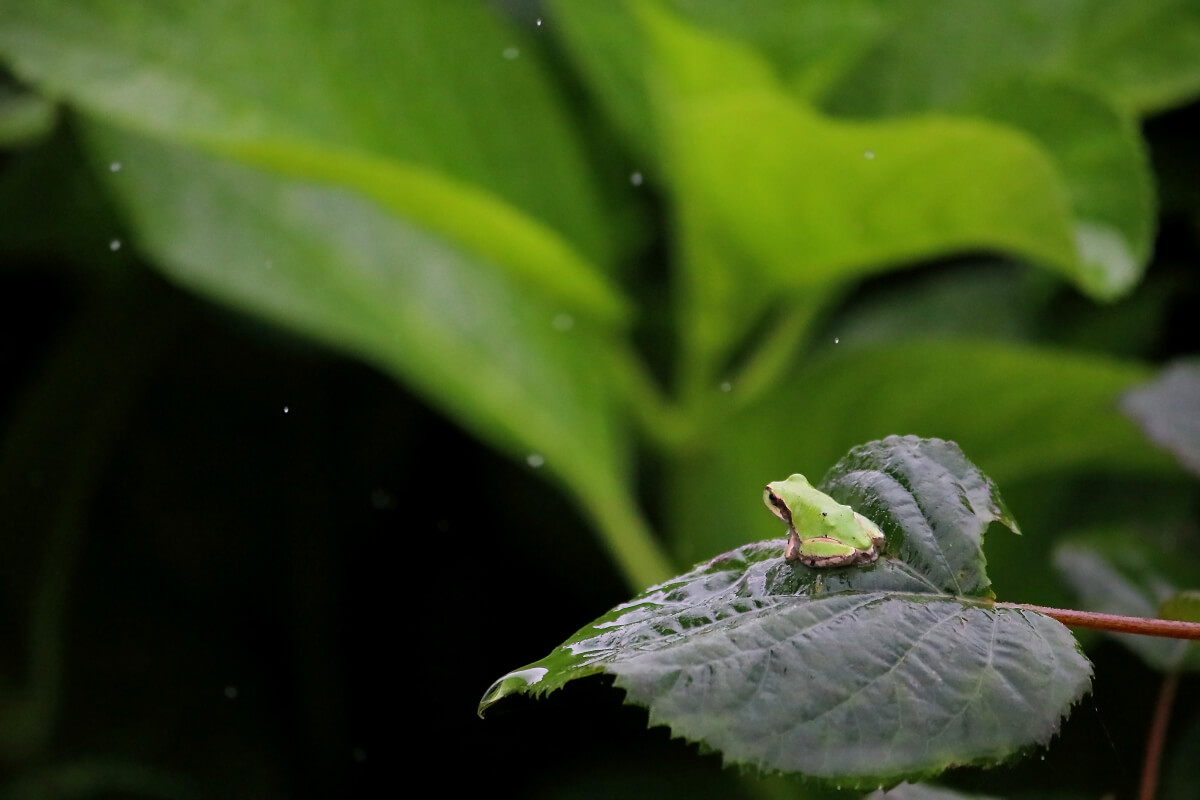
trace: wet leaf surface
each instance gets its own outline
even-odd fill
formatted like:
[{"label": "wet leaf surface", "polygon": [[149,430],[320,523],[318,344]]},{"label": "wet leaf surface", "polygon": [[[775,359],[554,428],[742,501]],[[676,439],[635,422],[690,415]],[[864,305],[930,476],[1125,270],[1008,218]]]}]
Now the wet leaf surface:
[{"label": "wet leaf surface", "polygon": [[872,565],[820,571],[783,562],[783,539],[750,544],[721,555],[618,606],[574,635],[547,657],[501,678],[482,699],[481,711],[511,693],[545,694],[578,677],[603,672],[613,674],[630,702],[649,707],[651,723],[668,725],[675,734],[722,752],[726,761],[823,778],[847,785],[872,786],[935,774],[954,764],[994,764],[1025,748],[1048,741],[1071,706],[1089,687],[1090,668],[1067,629],[1045,616],[1016,608],[994,608],[982,550],[983,534],[992,521],[1016,529],[993,484],[951,442],[913,437],[892,437],[855,448],[827,474],[821,488],[874,520],[887,534],[886,554]]}]

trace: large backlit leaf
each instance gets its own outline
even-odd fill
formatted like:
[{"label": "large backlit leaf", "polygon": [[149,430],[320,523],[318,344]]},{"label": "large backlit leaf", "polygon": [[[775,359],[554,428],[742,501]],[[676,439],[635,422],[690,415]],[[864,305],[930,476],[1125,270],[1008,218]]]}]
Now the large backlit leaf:
[{"label": "large backlit leaf", "polygon": [[1012,126],[1036,140],[1052,158],[1067,188],[1074,232],[1082,268],[1077,280],[1085,290],[1097,298],[1114,298],[1125,294],[1139,282],[1150,255],[1155,217],[1153,183],[1144,146],[1134,120],[1094,92],[1069,85],[1042,81],[1013,79],[978,90],[965,105],[966,110],[990,120]]},{"label": "large backlit leaf", "polygon": [[[567,482],[586,506],[615,514],[622,504],[625,433],[604,368],[609,335],[587,319],[570,319],[556,302],[513,283],[506,272],[395,216],[354,192],[287,178],[96,125],[87,128],[89,142],[105,163],[115,153],[125,160],[109,182],[137,232],[136,246],[153,257],[166,274],[185,286],[353,353],[406,381],[485,439],[518,456],[533,455],[535,462]],[[631,551],[625,564],[644,569],[643,577],[664,572],[652,554]]]},{"label": "large backlit leaf", "polygon": [[[1012,253],[1056,271],[1098,297],[1111,297],[1127,290],[1140,273],[1149,235],[1145,173],[1123,129],[1095,155],[1079,141],[1034,136],[1036,112],[994,113],[999,122],[964,113],[870,121],[845,121],[826,116],[777,79],[763,55],[743,43],[684,21],[656,5],[640,4],[600,25],[583,25],[594,14],[583,4],[562,0],[554,6],[597,89],[645,152],[662,159],[675,205],[681,239],[681,309],[687,347],[683,368],[714,384],[723,359],[761,317],[767,300],[783,301],[785,289],[806,292],[939,255],[983,249]],[[1119,166],[1134,166],[1131,191],[1095,193],[1094,198],[1122,197],[1126,204],[1074,203],[1073,197],[1093,198],[1094,160],[1116,152]],[[1104,108],[1100,101],[1084,107],[1074,130],[1091,130]],[[623,55],[616,40],[638,44]]]},{"label": "large backlit leaf", "polygon": [[244,3],[229,2],[58,0],[36,3],[0,0],[0,52],[22,76],[52,94],[122,128],[225,155],[285,173],[353,187],[542,290],[560,294],[573,311],[615,321],[625,313],[620,299],[595,270],[609,263],[615,233],[608,230],[578,142],[542,67],[531,33],[508,28],[479,4],[445,3],[394,4],[383,0],[331,5],[313,0]]},{"label": "large backlit leaf", "polygon": [[[1114,221],[1088,207],[1073,208],[1065,182],[1066,167],[1096,153],[1081,153],[1069,136],[1042,122],[1044,98],[1026,94],[1014,109],[1010,98],[996,97],[991,104],[1003,126],[979,118],[925,116],[870,122],[846,122],[825,117],[787,94],[755,51],[698,30],[662,14],[643,14],[657,57],[655,74],[661,134],[681,203],[701,203],[721,229],[766,272],[785,285],[809,285],[890,268],[900,263],[974,247],[1012,252],[1059,271],[1091,293],[1109,297],[1128,290],[1146,255],[1149,206],[1146,175],[1136,172],[1138,151],[1120,153],[1135,171],[1131,180],[1123,172],[1112,178],[1137,190],[1134,212],[1118,216],[1121,223],[1140,225],[1139,236],[1129,241],[1112,233]],[[1072,94],[1073,132],[1093,127],[1104,109]],[[1116,237],[1123,250],[1120,259],[1094,241]],[[1129,150],[1129,131],[1118,130],[1120,142]],[[1065,107],[1052,97],[1051,109]]]},{"label": "large backlit leaf", "polygon": [[[1083,3],[1069,9],[1019,3],[923,3],[906,14],[894,4],[864,3],[841,4],[768,2],[748,16],[723,3],[700,0],[675,0],[670,6],[707,30],[735,35],[755,45],[783,75],[795,95],[815,101],[831,79],[847,83],[831,104],[833,110],[895,118],[916,113],[965,113],[1015,127],[1035,139],[1047,151],[1067,185],[1086,289],[1100,298],[1124,294],[1140,276],[1152,243],[1153,189],[1139,134],[1125,107],[1129,95],[1146,93],[1129,84],[1160,82],[1150,93],[1171,96],[1170,83],[1179,91],[1191,75],[1192,91],[1200,90],[1200,60],[1193,45],[1164,50],[1162,43],[1200,43],[1200,17],[1181,11],[1174,2],[1141,4],[1132,2]],[[874,47],[860,67],[854,64]]]},{"label": "large backlit leaf", "polygon": [[612,342],[629,313],[625,300],[605,276],[616,237],[608,229],[576,134],[538,54],[534,25],[520,33],[482,4],[396,4],[380,0],[333,6],[315,0],[211,3],[94,0],[0,1],[0,53],[24,79],[79,111],[85,146],[128,214],[135,244],[154,265],[185,286],[358,355],[403,379],[477,434],[566,481],[605,531],[627,570],[642,579],[670,574],[649,544],[625,487],[625,434],[605,368]]},{"label": "large backlit leaf", "polygon": [[1067,629],[1049,618],[1020,609],[994,607],[984,567],[982,537],[991,521],[1013,526],[995,488],[951,442],[891,436],[854,449],[828,473],[821,487],[876,521],[888,535],[885,555],[873,565],[822,571],[784,563],[782,539],[746,545],[718,557],[619,606],[580,631],[547,657],[501,678],[482,699],[481,710],[513,693],[545,694],[575,678],[603,672],[613,674],[630,701],[648,707],[652,723],[669,725],[673,733],[722,752],[726,761],[815,776],[850,785],[871,786],[938,773],[953,764],[994,764],[1029,746],[1048,741],[1071,706],[1089,686],[1090,668]]}]

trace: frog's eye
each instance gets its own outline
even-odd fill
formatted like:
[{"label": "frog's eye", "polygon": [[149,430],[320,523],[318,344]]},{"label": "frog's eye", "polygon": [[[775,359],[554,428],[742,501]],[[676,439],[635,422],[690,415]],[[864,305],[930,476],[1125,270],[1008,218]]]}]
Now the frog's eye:
[{"label": "frog's eye", "polygon": [[764,503],[781,519],[790,525],[791,523],[791,516],[790,511],[781,497],[772,491],[769,486],[764,489]]}]

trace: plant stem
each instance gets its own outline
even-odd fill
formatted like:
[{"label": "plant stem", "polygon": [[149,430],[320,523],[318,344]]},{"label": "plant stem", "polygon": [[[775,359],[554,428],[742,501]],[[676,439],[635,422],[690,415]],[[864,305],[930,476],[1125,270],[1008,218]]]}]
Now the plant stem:
[{"label": "plant stem", "polygon": [[[1137,617],[1045,607],[1018,603],[996,603],[1000,606],[1030,610],[1047,615],[1068,626],[1081,627],[1115,633],[1135,634],[1194,640],[1200,639],[1200,623]],[[1138,800],[1154,800],[1160,764],[1168,724],[1179,679],[1179,672],[1170,672],[1164,676],[1148,737]]]},{"label": "plant stem", "polygon": [[615,341],[607,351],[613,376],[620,387],[641,429],[652,443],[668,451],[678,448],[694,434],[694,426],[671,401],[666,398],[649,373],[645,365],[627,344]]},{"label": "plant stem", "polygon": [[1149,733],[1139,795],[1139,800],[1153,800],[1156,791],[1159,768],[1169,720],[1179,679],[1179,672],[1173,671],[1164,676]]},{"label": "plant stem", "polygon": [[1049,616],[1066,625],[1117,633],[1137,634],[1181,639],[1200,640],[1200,623],[1196,623],[1152,618],[1134,617],[1112,614],[1053,608],[1017,603],[996,603],[997,606],[1030,610]]},{"label": "plant stem", "polygon": [[606,491],[596,484],[594,492],[579,496],[585,511],[599,529],[602,541],[630,587],[635,593],[668,579],[676,574],[670,557],[658,541],[640,513],[626,493],[612,487]]},{"label": "plant stem", "polygon": [[[37,565],[27,609],[28,623],[23,629],[26,666],[23,685],[6,686],[0,704],[0,752],[13,761],[43,756],[59,721],[70,650],[70,596],[87,533],[88,516],[115,444],[124,432],[155,362],[186,318],[177,304],[135,281],[116,278],[93,297],[21,397],[16,400],[0,448],[0,547],[6,556]],[[31,485],[30,474],[43,474],[45,479]],[[5,631],[6,644],[18,634]]]},{"label": "plant stem", "polygon": [[764,337],[733,381],[737,406],[741,409],[752,404],[779,382],[789,368],[794,368],[799,353],[808,343],[814,328],[820,316],[827,313],[847,292],[847,286],[830,284],[801,293],[795,293],[789,297],[789,312],[781,317]]}]

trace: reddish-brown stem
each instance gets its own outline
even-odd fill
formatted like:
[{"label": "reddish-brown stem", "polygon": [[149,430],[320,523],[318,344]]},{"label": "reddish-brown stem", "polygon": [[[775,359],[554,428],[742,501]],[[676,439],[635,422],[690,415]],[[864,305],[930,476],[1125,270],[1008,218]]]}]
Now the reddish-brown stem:
[{"label": "reddish-brown stem", "polygon": [[1169,720],[1179,677],[1179,672],[1171,672],[1164,676],[1149,733],[1139,796],[1139,800],[1153,800],[1156,791],[1159,768]]},{"label": "reddish-brown stem", "polygon": [[1127,616],[1047,607],[1017,603],[996,603],[997,606],[1030,610],[1049,616],[1068,626],[1081,627],[1116,633],[1127,633],[1183,639],[1200,640],[1200,623]]},{"label": "reddish-brown stem", "polygon": [[[1200,639],[1200,623],[1136,617],[1046,607],[1015,603],[996,603],[1000,606],[1030,610],[1047,615],[1068,626],[1082,627],[1116,633],[1126,633],[1195,640]],[[1159,768],[1171,711],[1179,679],[1179,672],[1171,672],[1164,676],[1149,733],[1138,800],[1153,800],[1157,787]]]}]

